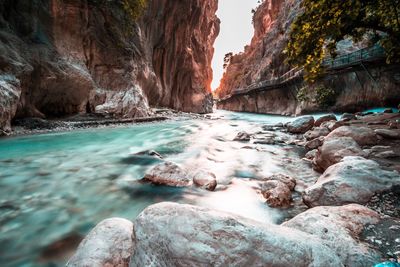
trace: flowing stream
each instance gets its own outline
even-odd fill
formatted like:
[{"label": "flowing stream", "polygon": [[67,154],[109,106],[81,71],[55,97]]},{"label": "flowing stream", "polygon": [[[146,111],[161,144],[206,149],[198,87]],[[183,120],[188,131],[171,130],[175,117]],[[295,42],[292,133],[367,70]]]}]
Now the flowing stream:
[{"label": "flowing stream", "polygon": [[[288,117],[218,111],[213,115],[216,119],[201,120],[185,119],[121,127],[96,129],[15,137],[0,139],[0,266],[63,266],[81,238],[101,220],[111,217],[122,217],[132,220],[147,206],[158,202],[169,201],[198,205],[230,212],[264,222],[279,223],[287,217],[287,211],[269,208],[257,190],[257,178],[276,173],[286,173],[310,185],[317,176],[299,156],[302,150],[295,146],[269,145],[249,145],[254,149],[242,148],[250,144],[232,141],[239,131],[255,132],[260,131],[262,125],[288,121],[292,119]],[[156,150],[166,159],[187,166],[206,169],[216,174],[219,185],[215,193],[197,188],[172,188],[139,183],[145,172],[159,161],[153,158],[132,155],[143,150]]]}]

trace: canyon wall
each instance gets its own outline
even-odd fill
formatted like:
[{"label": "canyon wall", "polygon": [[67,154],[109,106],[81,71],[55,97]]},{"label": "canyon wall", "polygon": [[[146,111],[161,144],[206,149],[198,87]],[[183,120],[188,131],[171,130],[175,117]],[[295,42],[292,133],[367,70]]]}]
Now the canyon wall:
[{"label": "canyon wall", "polygon": [[[359,67],[335,73],[331,73],[315,84],[311,85],[301,81],[286,87],[278,88],[272,91],[256,92],[246,95],[238,95],[217,103],[218,108],[227,110],[277,114],[294,115],[318,111],[359,111],[370,107],[385,106],[397,106],[400,101],[400,65],[385,65],[384,61],[377,64],[365,64],[365,68]],[[291,24],[301,11],[301,0],[265,0],[257,9],[253,17],[254,33],[250,45],[246,46],[244,52],[233,56],[222,79],[219,87],[216,92],[219,98],[223,99],[230,95],[236,88],[245,88],[253,83],[278,77],[286,73],[290,68],[285,62],[285,56],[283,52],[287,43]],[[315,89],[319,87],[323,87],[333,91],[334,101],[328,105],[322,105],[315,100]],[[338,48],[339,55],[349,53],[366,45],[362,43],[354,44],[347,40],[339,43]],[[306,100],[298,98],[298,94],[301,89],[306,95]]]},{"label": "canyon wall", "polygon": [[168,107],[189,112],[207,113],[212,111],[212,103],[210,85],[212,78],[211,61],[213,54],[213,43],[219,32],[219,21],[215,14],[218,6],[218,0],[193,0],[183,1],[149,0],[143,15],[135,22],[118,1],[108,1],[78,0],[2,0],[0,4],[0,129],[4,132],[10,131],[10,120],[17,117],[60,117],[72,114],[89,112],[104,113],[119,117],[141,117],[150,115],[149,105]]}]

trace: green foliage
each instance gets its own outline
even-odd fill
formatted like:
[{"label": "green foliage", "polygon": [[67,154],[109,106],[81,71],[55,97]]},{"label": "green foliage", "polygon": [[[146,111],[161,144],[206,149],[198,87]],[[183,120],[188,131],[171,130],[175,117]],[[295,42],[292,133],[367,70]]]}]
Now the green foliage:
[{"label": "green foliage", "polygon": [[298,91],[297,96],[297,100],[301,102],[311,102],[316,104],[321,108],[326,108],[334,105],[336,101],[337,96],[337,92],[334,89],[326,87],[322,85],[317,85],[319,86],[311,87],[306,87],[308,86],[303,87]]},{"label": "green foliage", "polygon": [[328,88],[324,86],[318,86],[315,90],[316,94],[315,99],[315,103],[316,103],[322,108],[324,108],[335,105],[337,94],[332,88]]},{"label": "green foliage", "polygon": [[133,22],[137,20],[144,12],[144,11],[147,6],[147,4],[148,0],[117,0],[113,1],[105,0],[89,0],[89,3],[96,6],[104,6],[108,7],[111,5],[117,5],[121,7],[125,12],[132,20]]},{"label": "green foliage", "polygon": [[359,41],[368,33],[373,35],[372,40],[378,41],[384,47],[387,57],[387,63],[399,61],[400,51],[400,0],[303,0],[302,5],[304,12],[295,21],[292,26],[288,44],[285,51],[287,54],[289,63],[298,66],[303,66],[306,73],[306,80],[313,82],[320,76],[323,71],[321,64],[324,58],[328,55],[336,57],[336,46],[339,41],[349,37],[353,38],[354,41]]},{"label": "green foliage", "polygon": [[232,56],[233,58],[233,54],[232,52],[228,52],[230,53],[225,54],[223,61],[224,61],[223,68],[225,70],[227,68],[231,61]]},{"label": "green foliage", "polygon": [[141,16],[145,9],[147,5],[147,0],[121,0],[122,4],[123,7],[127,14],[129,14],[131,18],[135,21]]},{"label": "green foliage", "polygon": [[309,102],[310,100],[308,89],[308,87],[302,87],[298,92],[296,97],[298,101],[303,102]]}]

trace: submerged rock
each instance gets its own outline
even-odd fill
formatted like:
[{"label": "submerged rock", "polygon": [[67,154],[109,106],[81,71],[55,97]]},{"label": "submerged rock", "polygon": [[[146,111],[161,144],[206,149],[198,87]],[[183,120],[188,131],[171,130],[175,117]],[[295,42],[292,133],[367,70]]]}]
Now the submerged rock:
[{"label": "submerged rock", "polygon": [[156,158],[160,159],[164,159],[163,158],[161,154],[154,150],[144,150],[146,151],[142,151],[134,154],[134,155],[139,156],[147,156]]},{"label": "submerged rock", "polygon": [[134,222],[134,233],[136,246],[130,262],[130,266],[291,266],[295,263],[302,264],[298,266],[344,266],[339,257],[319,239],[312,236],[291,228],[253,221],[242,217],[195,206],[170,203],[160,203],[149,207],[142,212]]},{"label": "submerged rock", "polygon": [[325,140],[322,146],[319,147],[313,162],[313,165],[316,170],[321,172],[325,170],[330,166],[339,162],[346,156],[362,156],[366,155],[366,154],[357,143],[355,140],[350,137],[340,137],[338,138]]},{"label": "submerged rock", "polygon": [[325,244],[330,247],[341,260],[344,266],[360,267],[367,266],[372,266],[380,260],[380,255],[366,244],[362,243],[358,239],[364,229],[370,224],[375,224],[379,222],[380,218],[377,213],[363,206],[355,204],[336,207],[318,207],[310,209],[300,214],[282,225],[284,226],[296,229],[307,233],[324,240]]},{"label": "submerged rock", "polygon": [[379,192],[390,189],[395,186],[400,184],[400,174],[396,171],[388,171],[384,170],[374,161],[359,157],[345,157],[342,161],[329,167],[314,185],[306,189],[303,198],[304,202],[311,207],[327,205],[328,206],[342,205],[352,203],[366,204],[373,195]]},{"label": "submerged rock", "polygon": [[299,118],[291,122],[290,122],[286,125],[288,132],[293,133],[304,133],[311,129],[314,125],[314,117],[310,116],[306,116]]},{"label": "submerged rock", "polygon": [[98,267],[111,266],[128,267],[130,258],[134,249],[134,244],[132,240],[133,236],[133,223],[127,220],[119,218],[110,218],[112,219],[107,219],[99,223],[86,237],[81,243],[73,257],[68,261],[67,266],[74,267]]},{"label": "submerged rock", "polygon": [[368,127],[348,126],[341,126],[333,131],[328,135],[326,136],[326,140],[328,140],[340,137],[350,137],[354,139],[360,146],[369,145],[373,145],[377,144],[378,140],[376,134],[372,129]]}]

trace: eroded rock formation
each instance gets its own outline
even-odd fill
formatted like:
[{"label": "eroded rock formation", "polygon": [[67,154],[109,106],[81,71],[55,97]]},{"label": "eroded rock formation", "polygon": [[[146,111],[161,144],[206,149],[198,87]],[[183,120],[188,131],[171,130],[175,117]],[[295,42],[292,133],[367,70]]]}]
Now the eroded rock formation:
[{"label": "eroded rock formation", "polygon": [[[198,1],[200,0],[180,1],[149,0],[147,8],[141,18],[135,23],[117,1],[108,1],[103,5],[94,1],[82,0],[36,0],[30,1],[16,0],[6,0],[0,2],[0,75],[11,77],[19,84],[21,93],[18,97],[16,117],[58,117],[77,113],[94,112],[111,114],[120,117],[141,117],[149,115],[149,104],[163,106],[185,111],[204,113],[212,111],[212,103],[210,95],[210,85],[212,78],[210,64],[213,54],[213,43],[219,32],[219,21],[215,14],[217,7],[217,0]],[[14,112],[14,107],[9,100],[0,108],[8,110],[1,117],[1,129],[7,131]]]}]

